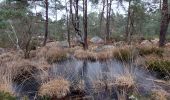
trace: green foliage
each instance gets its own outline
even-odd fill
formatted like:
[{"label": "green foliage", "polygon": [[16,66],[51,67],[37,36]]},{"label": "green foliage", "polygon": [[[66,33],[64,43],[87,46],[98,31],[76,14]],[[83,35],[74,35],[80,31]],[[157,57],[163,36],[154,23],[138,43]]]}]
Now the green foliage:
[{"label": "green foliage", "polygon": [[47,96],[43,96],[42,98],[41,96],[39,100],[51,100],[51,97]]},{"label": "green foliage", "polygon": [[150,60],[146,62],[147,67],[149,70],[157,72],[158,76],[157,74],[158,78],[168,78],[169,80],[170,76],[170,61],[166,60],[158,59],[156,60]]},{"label": "green foliage", "polygon": [[8,93],[2,92],[0,92],[0,99],[3,100],[17,100],[17,98]]}]

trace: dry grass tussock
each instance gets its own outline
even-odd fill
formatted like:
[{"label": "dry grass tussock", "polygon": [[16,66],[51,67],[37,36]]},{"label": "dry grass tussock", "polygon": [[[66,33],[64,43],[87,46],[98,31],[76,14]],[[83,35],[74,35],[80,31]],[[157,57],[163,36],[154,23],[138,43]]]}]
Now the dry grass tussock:
[{"label": "dry grass tussock", "polygon": [[118,48],[113,51],[113,55],[115,59],[122,61],[133,61],[131,60],[135,59],[136,55],[135,49],[132,47],[122,47]]},{"label": "dry grass tussock", "polygon": [[97,59],[100,61],[105,61],[109,59],[113,58],[113,52],[110,50],[103,50],[105,51],[101,51],[97,53]]},{"label": "dry grass tussock", "polygon": [[70,91],[70,85],[69,81],[66,80],[62,78],[58,78],[60,79],[55,79],[50,81],[46,83],[43,83],[39,89],[39,91],[38,91],[40,96],[47,96],[59,98],[65,97]]},{"label": "dry grass tussock", "polygon": [[3,92],[8,93],[12,95],[14,95],[14,92],[12,86],[12,80],[11,79],[6,77],[7,76],[2,75],[1,76],[0,81],[1,79],[0,86],[0,92]]},{"label": "dry grass tussock", "polygon": [[12,77],[11,70],[10,72],[7,68],[6,70],[4,66],[0,66],[0,92],[8,93],[12,95],[14,95],[14,92],[12,86],[12,78],[11,75]]},{"label": "dry grass tussock", "polygon": [[56,47],[52,48],[54,47],[50,48],[49,49],[46,54],[46,58],[49,63],[59,62],[67,59],[67,52],[64,50],[60,48],[54,48]]},{"label": "dry grass tussock", "polygon": [[4,73],[4,75],[11,75],[11,79],[14,81],[19,82],[21,82],[30,77],[36,77],[35,74],[36,73],[41,72],[39,71],[44,72],[45,72],[49,66],[49,64],[45,61],[43,60],[39,61],[41,60],[37,61],[33,61],[26,59],[18,59],[8,62],[2,64],[4,65],[1,65],[0,70],[1,68],[1,73]]},{"label": "dry grass tussock", "polygon": [[159,89],[155,89],[151,91],[153,92],[152,93],[151,98],[154,100],[168,100],[168,95],[169,95],[165,90]]},{"label": "dry grass tussock", "polygon": [[97,92],[101,92],[105,90],[106,86],[105,82],[100,80],[96,80],[92,82],[93,86],[94,92],[99,93]]},{"label": "dry grass tussock", "polygon": [[46,47],[42,47],[36,50],[36,58],[39,59],[45,57],[47,52],[49,48]]},{"label": "dry grass tussock", "polygon": [[91,51],[85,50],[87,51],[85,51],[81,49],[77,50],[76,50],[74,54],[74,56],[78,59],[82,60],[86,60],[95,61],[97,58],[96,53]]},{"label": "dry grass tussock", "polygon": [[115,87],[118,98],[118,100],[127,100],[127,97],[129,93],[133,93],[134,92],[135,84],[134,77],[131,75],[129,74],[125,75],[127,74],[120,76],[116,77],[115,81],[114,82],[114,87]]},{"label": "dry grass tussock", "polygon": [[144,56],[152,54],[154,54],[158,56],[162,57],[164,52],[164,49],[160,48],[156,46],[137,46],[138,52],[139,50],[139,55]]},{"label": "dry grass tussock", "polygon": [[0,55],[0,64],[3,64],[7,62],[11,62],[10,61],[22,59],[22,54],[20,54],[17,52],[6,52],[8,53],[4,53]]},{"label": "dry grass tussock", "polygon": [[59,47],[43,47],[41,48],[40,48],[37,50],[36,59],[40,59],[43,58],[47,60],[47,62],[51,64],[52,63],[59,62],[67,59],[67,50],[64,49]]},{"label": "dry grass tussock", "polygon": [[33,63],[32,62],[28,60],[23,59],[21,60],[17,60],[6,63],[6,66],[9,72],[10,74],[11,72],[12,78],[14,81],[23,81],[21,80],[25,79],[29,77],[34,73],[35,73],[35,70],[38,70],[38,67],[33,65]]},{"label": "dry grass tussock", "polygon": [[135,83],[134,79],[132,75],[126,74],[128,75],[124,75],[117,77],[116,78],[116,79],[114,83],[114,84],[116,87],[125,88],[129,89],[130,88],[134,86],[135,84]]},{"label": "dry grass tussock", "polygon": [[13,94],[12,87],[11,85],[7,84],[0,84],[0,92],[3,92]]}]

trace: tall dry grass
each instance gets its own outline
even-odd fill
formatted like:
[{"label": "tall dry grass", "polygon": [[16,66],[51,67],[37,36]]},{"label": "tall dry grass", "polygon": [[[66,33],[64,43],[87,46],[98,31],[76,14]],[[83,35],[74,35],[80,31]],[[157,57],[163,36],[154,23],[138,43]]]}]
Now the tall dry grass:
[{"label": "tall dry grass", "polygon": [[49,96],[53,98],[58,99],[66,96],[70,91],[70,85],[69,81],[68,81],[63,78],[58,78],[60,79],[56,79],[43,83],[42,84],[40,87],[38,92],[40,96]]},{"label": "tall dry grass", "polygon": [[152,91],[151,98],[154,100],[168,100],[169,93],[164,90],[160,89],[153,89]]},{"label": "tall dry grass", "polygon": [[83,60],[96,61],[97,59],[96,53],[88,50],[85,51],[81,49],[77,50],[76,50],[74,54],[74,56],[78,59]]}]

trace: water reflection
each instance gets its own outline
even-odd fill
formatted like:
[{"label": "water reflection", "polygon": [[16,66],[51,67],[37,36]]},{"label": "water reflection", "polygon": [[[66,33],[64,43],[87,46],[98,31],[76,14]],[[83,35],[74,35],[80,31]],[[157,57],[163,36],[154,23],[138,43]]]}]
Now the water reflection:
[{"label": "water reflection", "polygon": [[[153,85],[154,85],[153,81],[147,79],[154,79],[154,77],[150,75],[147,71],[141,68],[131,64],[125,64],[118,62],[114,60],[103,61],[101,62],[98,61],[94,62],[90,62],[86,60],[84,61],[80,61],[75,59],[71,59],[60,63],[53,64],[51,68],[49,70],[49,77],[55,79],[53,78],[63,77],[69,81],[70,81],[71,86],[71,90],[72,94],[70,95],[74,95],[78,93],[79,92],[74,92],[78,90],[79,90],[80,95],[83,91],[84,95],[82,96],[90,96],[91,99],[100,100],[104,100],[117,99],[116,93],[114,89],[115,88],[108,88],[106,84],[111,81],[115,80],[115,78],[120,76],[123,75],[130,74],[134,77],[135,83],[137,86],[140,93],[145,95],[148,91],[150,91]],[[98,91],[96,92],[94,88],[94,82],[98,82],[99,81],[103,82],[105,87],[100,91]],[[25,90],[27,88],[22,87],[20,90],[20,92],[28,91],[29,90],[30,93],[31,89],[33,91],[39,89],[33,85],[38,86],[37,84],[33,84],[32,86],[34,89],[29,88],[29,89]],[[36,80],[32,80],[33,83],[37,81]],[[24,86],[28,86],[26,85],[24,84]],[[25,83],[30,83],[28,82],[27,82]]]}]

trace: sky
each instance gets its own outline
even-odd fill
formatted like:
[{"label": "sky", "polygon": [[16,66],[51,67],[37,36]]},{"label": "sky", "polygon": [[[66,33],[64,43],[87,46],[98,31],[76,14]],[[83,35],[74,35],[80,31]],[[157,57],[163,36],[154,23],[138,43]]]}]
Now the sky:
[{"label": "sky", "polygon": [[[49,9],[49,18],[54,21],[54,20],[58,19],[56,20],[60,20],[66,12],[65,10],[61,10],[56,12],[56,11],[53,10],[55,9]],[[117,1],[113,1],[112,4],[112,8],[115,13],[125,14],[126,12],[125,10],[127,10],[128,6],[127,2],[123,2],[123,4],[125,9],[123,9],[123,7],[122,6],[118,6],[117,3]],[[32,6],[33,4],[33,8],[30,10],[34,13],[42,13],[43,17],[45,17],[45,10],[44,8],[39,6],[38,4],[41,4],[39,3],[43,1],[36,1],[35,3],[31,3]],[[89,1],[88,4],[88,8],[87,6],[88,13],[95,12],[99,13],[100,12],[102,8],[102,4],[100,3],[96,6],[95,7],[93,6],[92,5]],[[61,0],[61,2],[64,6],[66,3],[64,2],[68,0]],[[81,7],[82,3],[82,2],[80,2],[79,4]],[[5,0],[0,0],[0,2],[4,1]],[[82,15],[82,12],[79,13]]]},{"label": "sky", "polygon": [[[54,21],[56,19],[58,20],[62,18],[64,14],[66,14],[65,8],[64,10],[60,10],[60,11],[58,10],[56,15],[56,13],[57,12],[51,9],[49,9],[49,18],[53,20]],[[122,6],[118,6],[116,1],[113,1],[112,8],[115,13],[125,14],[128,7],[128,6],[127,2],[123,2],[124,8],[125,8],[124,10]],[[100,3],[96,6],[95,7],[93,6],[92,5],[89,1],[88,4],[88,8],[87,6],[88,13],[95,12],[99,13],[100,12],[102,8],[102,4]],[[40,13],[40,11],[45,18],[45,9],[37,5],[39,3],[38,1],[35,3],[38,3],[33,5],[35,6],[30,10],[35,13]],[[62,4],[65,5],[65,3],[66,5],[65,0],[62,0]],[[82,5],[82,2],[80,2],[79,5]],[[82,12],[79,13],[82,15]],[[57,14],[57,18],[56,17]]]}]

